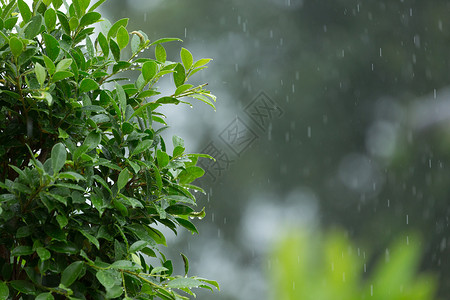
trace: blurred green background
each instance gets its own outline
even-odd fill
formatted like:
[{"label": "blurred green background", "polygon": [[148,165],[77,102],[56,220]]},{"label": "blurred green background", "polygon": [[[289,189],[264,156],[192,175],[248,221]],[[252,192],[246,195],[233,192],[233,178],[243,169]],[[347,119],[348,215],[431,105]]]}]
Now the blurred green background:
[{"label": "blurred green background", "polygon": [[[125,17],[130,17],[129,30],[142,29],[153,40],[162,37],[178,37],[184,40],[182,46],[194,53],[194,59],[209,57],[214,59],[208,70],[197,75],[198,83],[209,82],[209,87],[218,97],[217,112],[199,102],[194,108],[173,106],[165,111],[172,126],[170,133],[183,136],[189,150],[217,155],[220,164],[212,165],[205,163],[207,174],[199,183],[209,194],[199,197],[199,207],[206,206],[207,218],[197,224],[201,235],[182,234],[167,241],[171,246],[186,254],[190,259],[192,273],[218,280],[222,290],[219,294],[201,293],[197,299],[269,299],[273,285],[265,271],[271,259],[271,249],[285,233],[303,229],[327,232],[336,227],[342,228],[350,243],[363,243],[374,258],[367,262],[368,273],[375,272],[377,259],[384,256],[394,241],[405,241],[404,232],[418,232],[422,237],[418,270],[436,274],[439,298],[445,299],[450,297],[449,221],[450,143],[450,80],[449,76],[450,30],[450,2],[442,0],[424,1],[403,0],[385,1],[330,0],[170,0],[109,0],[101,7],[112,21]],[[179,43],[168,47],[168,58],[178,59]],[[172,256],[178,261],[178,254],[173,251]]]}]

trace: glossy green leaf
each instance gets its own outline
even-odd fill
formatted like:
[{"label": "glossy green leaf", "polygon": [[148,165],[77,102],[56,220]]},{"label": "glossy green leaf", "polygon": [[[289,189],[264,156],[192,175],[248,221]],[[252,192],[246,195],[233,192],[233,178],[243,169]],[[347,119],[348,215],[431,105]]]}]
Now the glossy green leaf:
[{"label": "glossy green leaf", "polygon": [[117,183],[119,191],[123,189],[127,183],[130,177],[129,176],[129,171],[127,169],[123,169],[120,173],[118,177]]},{"label": "glossy green leaf", "polygon": [[39,33],[41,29],[42,23],[42,17],[41,15],[37,15],[33,17],[32,17],[30,21],[26,26],[24,30],[24,34],[26,39],[32,39],[36,37]]},{"label": "glossy green leaf", "polygon": [[212,59],[201,59],[199,60],[193,64],[192,68],[194,69],[200,67],[201,67],[209,63]]},{"label": "glossy green leaf", "polygon": [[125,27],[122,26],[118,28],[117,35],[117,43],[120,49],[123,49],[128,45],[129,41],[129,34]]},{"label": "glossy green leaf", "polygon": [[9,290],[7,285],[4,281],[0,281],[0,299],[8,299],[9,294]]},{"label": "glossy green leaf", "polygon": [[114,23],[111,27],[108,33],[107,38],[115,38],[120,27],[122,27],[126,28],[128,24],[128,18],[123,18]]},{"label": "glossy green leaf", "polygon": [[97,12],[87,12],[80,20],[80,27],[84,27],[95,23],[99,21],[101,17],[101,14]]},{"label": "glossy green leaf", "polygon": [[99,88],[99,84],[94,80],[90,78],[85,78],[81,81],[80,86],[80,92],[83,93],[91,91],[96,90]]},{"label": "glossy green leaf", "polygon": [[155,77],[158,67],[157,63],[153,61],[147,61],[149,62],[145,62],[142,67],[142,74],[146,82],[148,82]]},{"label": "glossy green leaf", "polygon": [[29,255],[33,253],[35,251],[33,251],[31,246],[18,246],[13,249],[12,248],[11,255],[14,256],[20,256]]},{"label": "glossy green leaf", "polygon": [[185,274],[183,275],[187,276],[189,269],[189,262],[187,257],[182,253],[180,253],[181,256],[183,260],[184,266],[184,268]]},{"label": "glossy green leaf", "polygon": [[[19,17],[12,17],[7,19],[6,19],[4,23],[5,30],[6,29],[10,30],[16,25],[18,18]],[[10,2],[13,3],[13,1]]]},{"label": "glossy green leaf", "polygon": [[89,241],[91,243],[95,245],[97,249],[100,249],[100,245],[98,240],[92,235],[85,231],[80,229],[79,232],[83,234]]},{"label": "glossy green leaf", "polygon": [[57,58],[59,54],[60,50],[60,46],[58,41],[52,36],[46,33],[44,33],[42,34],[44,42],[46,48],[45,48],[47,56],[53,61],[55,61]]},{"label": "glossy green leaf", "polygon": [[115,270],[98,270],[96,273],[96,277],[99,282],[106,288],[108,289],[113,287],[121,282],[119,272]]},{"label": "glossy green leaf", "polygon": [[187,229],[193,233],[197,233],[198,235],[198,231],[197,229],[193,223],[187,220],[180,218],[175,218],[179,224]]},{"label": "glossy green leaf", "polygon": [[116,83],[115,86],[118,101],[121,112],[124,113],[126,108],[127,102],[127,100],[125,92],[123,88],[120,84]]},{"label": "glossy green leaf", "polygon": [[56,65],[55,72],[65,71],[70,67],[72,63],[72,59],[63,59]]},{"label": "glossy green leaf", "polygon": [[21,40],[14,36],[10,38],[9,43],[10,48],[13,55],[17,58],[23,51],[24,46]]},{"label": "glossy green leaf", "polygon": [[100,32],[98,36],[98,42],[102,50],[104,56],[108,56],[109,54],[109,44],[105,36]]},{"label": "glossy green leaf", "polygon": [[38,247],[36,250],[37,253],[40,259],[43,261],[47,260],[51,258],[51,254],[47,249],[42,247]]},{"label": "glossy green leaf", "polygon": [[178,38],[162,38],[160,39],[159,39],[151,43],[149,46],[151,46],[163,43],[175,41],[181,41],[182,43],[182,40]]},{"label": "glossy green leaf", "polygon": [[157,44],[155,48],[155,58],[159,61],[163,63],[166,61],[167,56],[165,48],[160,44]]},{"label": "glossy green leaf", "polygon": [[35,300],[52,300],[54,299],[53,295],[49,292],[45,293],[42,293],[36,296]]},{"label": "glossy green leaf", "polygon": [[56,68],[53,62],[48,56],[44,55],[43,55],[45,66],[47,70],[47,72],[51,75],[55,74]]},{"label": "glossy green leaf", "polygon": [[177,64],[177,65],[174,69],[173,77],[176,87],[178,87],[183,84],[185,83],[186,77],[185,69],[182,64]]},{"label": "glossy green leaf", "polygon": [[187,49],[183,48],[182,47],[180,54],[181,59],[183,63],[185,69],[188,70],[190,69],[193,63],[193,57],[191,53]]},{"label": "glossy green leaf", "polygon": [[75,75],[71,72],[67,71],[61,71],[59,72],[55,72],[52,77],[52,81],[55,82],[57,82],[70,77],[74,76]]},{"label": "glossy green leaf", "polygon": [[78,278],[82,273],[84,268],[84,262],[80,261],[77,261],[72,263],[67,267],[66,267],[62,273],[61,278],[61,284],[62,284],[67,287],[71,286]]},{"label": "glossy green leaf", "polygon": [[20,280],[14,280],[9,282],[9,284],[16,290],[24,294],[33,295],[35,292],[35,287],[30,281]]},{"label": "glossy green leaf", "polygon": [[111,264],[110,268],[114,269],[125,270],[135,271],[136,270],[142,269],[143,268],[139,265],[131,261],[125,260],[121,260],[117,261],[112,264]]},{"label": "glossy green leaf", "polygon": [[144,241],[141,240],[136,242],[131,245],[129,250],[131,254],[139,251],[148,246],[149,245],[148,242]]},{"label": "glossy green leaf", "polygon": [[164,168],[169,162],[169,157],[167,153],[158,149],[157,153],[157,157],[158,165],[160,168]]},{"label": "glossy green leaf", "polygon": [[66,216],[59,214],[56,217],[56,219],[61,229],[65,227],[68,223],[68,220]]},{"label": "glossy green leaf", "polygon": [[144,140],[140,142],[134,150],[133,149],[132,155],[136,155],[143,152],[147,150],[152,146],[153,142],[153,140]]},{"label": "glossy green leaf", "polygon": [[49,8],[45,11],[44,16],[44,21],[48,32],[50,32],[54,30],[55,29],[57,16],[55,11],[53,8]]},{"label": "glossy green leaf", "polygon": [[44,67],[38,63],[36,63],[35,66],[35,72],[36,78],[38,81],[41,87],[44,85],[46,77],[46,72]]},{"label": "glossy green leaf", "polygon": [[93,11],[97,8],[103,3],[107,0],[100,0],[98,1],[93,5],[92,6],[89,10],[89,12]]},{"label": "glossy green leaf", "polygon": [[62,179],[68,179],[72,180],[77,181],[77,182],[81,180],[81,181],[85,181],[86,179],[84,176],[78,173],[70,171],[66,172],[63,172],[59,173],[58,177]]},{"label": "glossy green leaf", "polygon": [[109,299],[116,298],[122,295],[123,291],[123,287],[120,285],[116,285],[114,286],[106,289],[106,298]]},{"label": "glossy green leaf", "polygon": [[24,0],[18,0],[17,3],[20,13],[24,22],[27,23],[31,18],[32,17],[32,13],[30,9]]},{"label": "glossy green leaf", "polygon": [[168,287],[173,288],[179,288],[177,289],[184,288],[190,288],[197,287],[202,284],[202,282],[196,279],[192,278],[179,277],[181,278],[176,278],[170,281],[169,282],[167,285]]},{"label": "glossy green leaf", "polygon": [[58,173],[62,168],[64,165],[67,158],[67,152],[64,145],[62,143],[58,143],[52,148],[51,155],[52,163],[52,167],[54,174]]}]

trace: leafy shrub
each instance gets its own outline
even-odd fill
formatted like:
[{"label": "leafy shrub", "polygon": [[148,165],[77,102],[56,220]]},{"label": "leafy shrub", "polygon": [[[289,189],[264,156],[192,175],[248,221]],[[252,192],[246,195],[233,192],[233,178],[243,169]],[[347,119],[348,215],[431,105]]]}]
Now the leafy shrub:
[{"label": "leafy shrub", "polygon": [[433,300],[436,289],[436,279],[428,274],[416,274],[420,259],[421,251],[417,237],[413,236],[399,240],[386,249],[386,253],[372,267],[372,260],[364,250],[355,247],[345,236],[343,232],[337,231],[323,236],[301,232],[293,233],[283,239],[277,246],[271,258],[272,266],[269,270],[273,284],[274,299],[281,300],[356,300],[365,299],[388,300]]},{"label": "leafy shrub", "polygon": [[[187,299],[180,291],[193,295],[192,287],[219,288],[216,282],[196,277],[187,277],[189,260],[182,254],[186,273],[182,276],[173,275],[172,262],[159,250],[158,245],[166,245],[165,236],[154,227],[161,223],[176,233],[181,226],[193,233],[198,233],[190,219],[204,216],[204,210],[194,212],[195,198],[191,191],[203,191],[190,183],[205,173],[196,163],[201,154],[187,154],[181,137],[173,136],[173,152],[169,153],[161,133],[167,125],[158,108],[164,105],[186,103],[185,97],[196,98],[214,107],[215,97],[201,85],[197,86],[186,83],[187,79],[204,68],[210,59],[195,60],[187,49],[181,48],[181,63],[168,61],[163,43],[181,40],[174,38],[164,38],[151,42],[143,31],[128,31],[128,19],[122,19],[112,24],[94,10],[106,0],[91,4],[89,0],[75,0],[70,4],[63,0],[35,0],[31,7],[22,0],[1,1],[0,23],[0,299]],[[172,94],[163,96],[155,84],[165,75],[172,77],[175,85]],[[94,34],[94,23],[103,23],[102,33]],[[131,76],[138,77],[134,82],[122,82]],[[153,58],[140,57],[143,51]]]}]

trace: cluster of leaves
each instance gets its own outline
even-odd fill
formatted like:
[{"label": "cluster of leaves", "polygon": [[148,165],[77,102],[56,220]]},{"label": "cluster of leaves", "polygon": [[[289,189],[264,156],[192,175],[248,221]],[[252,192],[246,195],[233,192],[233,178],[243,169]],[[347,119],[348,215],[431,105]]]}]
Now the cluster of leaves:
[{"label": "cluster of leaves", "polygon": [[[195,60],[187,49],[181,48],[181,62],[169,62],[163,43],[180,40],[175,38],[164,38],[151,42],[143,31],[127,31],[128,19],[122,19],[112,24],[94,10],[106,0],[91,4],[89,0],[75,0],[71,3],[61,0],[35,0],[30,7],[24,0],[0,1],[0,299],[186,299],[183,293],[194,295],[190,288],[197,287],[211,289],[219,287],[216,282],[196,277],[188,277],[188,259],[182,254],[186,273],[182,276],[174,276],[172,264],[158,248],[166,244],[164,235],[154,227],[161,223],[176,233],[180,226],[194,233],[198,232],[190,219],[204,217],[204,211],[194,211],[195,198],[191,191],[203,191],[190,183],[205,173],[196,163],[201,154],[187,154],[181,137],[173,136],[173,153],[168,153],[161,133],[167,126],[164,115],[156,110],[163,105],[185,103],[181,98],[192,97],[214,107],[215,97],[201,85],[197,86],[186,83],[188,77],[205,68],[210,59]],[[175,85],[173,95],[162,96],[154,86],[163,75],[172,76]],[[130,72],[138,73],[135,82],[123,84],[119,75],[132,76]],[[102,22],[102,32],[94,35],[94,24]],[[145,51],[155,58],[140,58],[139,54]]]},{"label": "cluster of leaves", "polygon": [[420,259],[421,250],[419,238],[414,235],[399,240],[386,249],[386,254],[375,263],[364,250],[355,247],[341,231],[330,232],[324,237],[317,234],[306,234],[302,232],[293,233],[282,240],[277,246],[272,258],[276,263],[273,268],[269,270],[274,284],[274,299],[287,300],[344,299],[348,300],[367,299],[392,300],[434,300],[437,284],[436,278],[427,274],[416,274]]}]

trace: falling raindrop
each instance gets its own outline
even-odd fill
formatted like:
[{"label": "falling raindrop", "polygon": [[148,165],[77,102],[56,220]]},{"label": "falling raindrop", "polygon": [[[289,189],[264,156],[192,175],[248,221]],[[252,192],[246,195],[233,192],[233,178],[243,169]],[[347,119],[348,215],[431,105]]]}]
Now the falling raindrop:
[{"label": "falling raindrop", "polygon": [[187,36],[187,29],[185,26],[184,35],[185,39]]},{"label": "falling raindrop", "polygon": [[312,133],[311,132],[311,126],[308,126],[307,130],[308,138],[311,138]]},{"label": "falling raindrop", "polygon": [[239,69],[238,64],[235,64],[235,72],[238,72]]},{"label": "falling raindrop", "polygon": [[409,222],[409,216],[407,213],[406,218],[406,223],[408,226]]},{"label": "falling raindrop", "polygon": [[410,8],[410,15],[412,18],[413,14],[413,10],[414,9]]},{"label": "falling raindrop", "polygon": [[386,248],[385,253],[385,262],[389,262],[390,260],[390,253],[388,248]]},{"label": "falling raindrop", "polygon": [[380,46],[379,51],[379,56],[382,57],[382,49]]},{"label": "falling raindrop", "polygon": [[365,262],[363,266],[364,272],[365,274],[367,270],[367,268],[366,263]]},{"label": "falling raindrop", "polygon": [[438,23],[438,28],[441,32],[443,29],[442,20],[439,20]]},{"label": "falling raindrop", "polygon": [[325,25],[323,25],[323,29],[326,34],[327,31],[327,26]]},{"label": "falling raindrop", "polygon": [[295,86],[296,85],[292,84],[292,93],[295,93]]},{"label": "falling raindrop", "polygon": [[434,89],[433,94],[434,99],[436,99],[437,95],[437,93],[436,89]]},{"label": "falling raindrop", "polygon": [[390,200],[388,198],[387,203],[387,207],[390,207]]},{"label": "falling raindrop", "polygon": [[272,123],[269,123],[268,130],[268,140],[271,141],[272,139]]},{"label": "falling raindrop", "polygon": [[370,295],[373,296],[373,285],[371,285],[370,288]]},{"label": "falling raindrop", "polygon": [[273,30],[270,30],[269,33],[270,38],[273,38]]},{"label": "falling raindrop", "polygon": [[406,244],[409,245],[409,236],[406,236]]},{"label": "falling raindrop", "polygon": [[280,38],[280,46],[283,46],[283,38]]},{"label": "falling raindrop", "polygon": [[215,221],[215,217],[214,213],[211,213],[211,219],[214,224]]},{"label": "falling raindrop", "polygon": [[371,66],[371,70],[374,71],[374,64],[372,62]]}]

